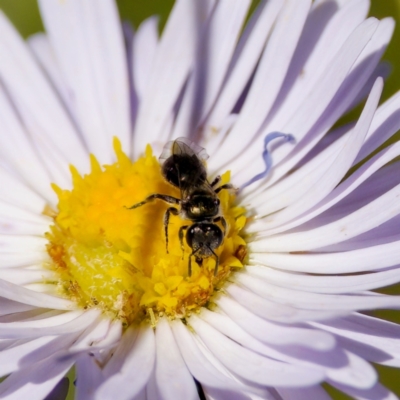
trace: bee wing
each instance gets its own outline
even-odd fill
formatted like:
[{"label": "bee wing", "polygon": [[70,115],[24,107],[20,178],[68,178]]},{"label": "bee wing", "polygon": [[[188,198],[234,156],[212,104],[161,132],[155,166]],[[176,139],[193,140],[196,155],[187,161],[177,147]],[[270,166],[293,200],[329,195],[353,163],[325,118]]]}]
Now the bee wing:
[{"label": "bee wing", "polygon": [[172,155],[179,155],[186,154],[191,156],[195,155],[203,164],[209,157],[205,149],[193,142],[189,138],[182,137],[175,140],[167,142],[159,158],[161,164]]}]

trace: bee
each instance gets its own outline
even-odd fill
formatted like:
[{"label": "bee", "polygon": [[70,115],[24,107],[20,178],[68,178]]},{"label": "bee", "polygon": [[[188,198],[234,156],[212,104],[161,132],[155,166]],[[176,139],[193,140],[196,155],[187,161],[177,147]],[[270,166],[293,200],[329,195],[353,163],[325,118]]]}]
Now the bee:
[{"label": "bee", "polygon": [[[191,276],[192,270],[192,257],[200,267],[204,258],[215,257],[214,275],[217,275],[219,263],[219,256],[214,252],[223,242],[226,232],[227,226],[225,218],[221,214],[220,201],[217,195],[221,190],[234,188],[230,183],[219,186],[222,177],[218,176],[210,183],[207,178],[207,173],[204,163],[208,156],[204,149],[192,142],[186,138],[179,138],[166,144],[160,158],[162,175],[167,182],[180,189],[180,198],[158,193],[152,194],[142,201],[127,208],[135,209],[155,200],[161,200],[171,205],[166,211],[164,217],[164,224],[166,243],[166,250],[168,254],[168,228],[171,215],[178,216],[185,220],[191,221],[193,224],[183,225],[179,230],[179,237],[182,253],[184,252],[183,240],[185,235],[186,242],[191,249],[188,262],[188,275]],[[222,226],[223,230],[217,225],[219,221]]]}]

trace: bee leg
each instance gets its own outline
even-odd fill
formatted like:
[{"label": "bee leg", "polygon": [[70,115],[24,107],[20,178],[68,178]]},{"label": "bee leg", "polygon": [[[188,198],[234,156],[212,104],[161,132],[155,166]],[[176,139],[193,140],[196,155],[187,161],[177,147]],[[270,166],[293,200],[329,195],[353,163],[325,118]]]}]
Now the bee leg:
[{"label": "bee leg", "polygon": [[159,199],[165,201],[166,203],[173,204],[180,204],[181,200],[171,196],[160,194],[153,194],[149,196],[146,199],[141,202],[135,204],[130,207],[126,207],[124,208],[130,209],[134,209],[144,205],[149,202],[154,201],[152,200]]},{"label": "bee leg", "polygon": [[215,178],[210,185],[212,187],[216,187],[214,186],[218,185],[221,180],[221,176],[219,175],[215,177]]},{"label": "bee leg", "polygon": [[227,226],[227,224],[225,218],[222,216],[220,216],[213,219],[213,222],[221,222],[222,225],[224,230],[224,235],[225,237]]},{"label": "bee leg", "polygon": [[168,248],[168,226],[169,222],[170,214],[177,215],[179,214],[179,212],[176,208],[172,207],[171,207],[167,209],[164,216],[164,225],[166,241],[166,251],[167,255],[169,253]]},{"label": "bee leg", "polygon": [[222,190],[226,189],[231,190],[235,190],[236,192],[236,188],[231,184],[225,184],[221,186],[216,189],[215,188],[215,193],[219,193]]},{"label": "bee leg", "polygon": [[180,244],[182,252],[182,261],[184,257],[184,247],[183,240],[184,232],[189,226],[187,225],[183,225],[185,226],[181,226],[179,230],[179,236]]}]

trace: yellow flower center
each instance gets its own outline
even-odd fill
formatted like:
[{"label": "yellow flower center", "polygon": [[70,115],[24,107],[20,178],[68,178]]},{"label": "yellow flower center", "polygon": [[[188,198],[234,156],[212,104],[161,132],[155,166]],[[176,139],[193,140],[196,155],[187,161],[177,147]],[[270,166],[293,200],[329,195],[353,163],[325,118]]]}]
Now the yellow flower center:
[{"label": "yellow flower center", "polygon": [[[151,147],[147,146],[145,154],[133,163],[123,151],[119,141],[115,138],[114,145],[117,160],[114,164],[101,167],[95,157],[91,155],[91,172],[83,177],[72,166],[73,190],[64,190],[53,184],[58,197],[58,213],[54,218],[54,222],[46,236],[49,242],[47,249],[52,261],[50,267],[59,274],[58,286],[63,294],[73,299],[83,308],[97,307],[110,317],[121,319],[125,325],[140,323],[144,319],[151,319],[152,323],[161,315],[182,318],[207,303],[215,290],[221,287],[234,268],[240,268],[246,253],[246,244],[240,233],[245,224],[244,208],[235,206],[235,196],[227,190],[221,190],[218,196],[221,203],[221,212],[228,224],[223,243],[215,251],[219,258],[218,272],[214,277],[215,257],[204,258],[201,266],[192,259],[192,275],[188,277],[188,261],[192,251],[183,237],[184,249],[183,254],[179,238],[179,228],[184,225],[191,225],[192,221],[184,220],[179,216],[171,215],[168,227],[168,254],[166,248],[164,215],[169,205],[161,200],[155,200],[135,209],[127,209],[152,194],[157,193],[180,198],[180,190],[163,179],[159,162],[152,153]],[[229,182],[229,172],[223,175],[221,184]],[[221,222],[216,222],[222,230]]]}]

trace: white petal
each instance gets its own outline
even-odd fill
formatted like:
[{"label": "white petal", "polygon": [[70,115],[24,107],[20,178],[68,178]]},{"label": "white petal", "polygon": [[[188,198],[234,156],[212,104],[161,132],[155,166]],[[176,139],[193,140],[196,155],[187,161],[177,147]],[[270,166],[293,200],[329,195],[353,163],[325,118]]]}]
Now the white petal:
[{"label": "white petal", "polygon": [[26,284],[42,282],[48,280],[56,280],[57,276],[54,271],[41,269],[32,270],[34,269],[11,268],[13,269],[0,269],[0,279],[10,282],[17,285],[26,285]]},{"label": "white petal", "polygon": [[200,124],[214,102],[225,75],[250,3],[248,0],[221,0],[216,3],[215,7],[202,35],[202,42],[197,57],[196,64],[188,82],[178,114],[173,133],[174,137],[186,136],[189,132],[193,132],[196,125]]},{"label": "white petal", "polygon": [[363,146],[355,162],[356,164],[376,149],[399,129],[400,122],[397,114],[400,106],[400,92],[398,92],[379,107],[369,130],[366,143]]},{"label": "white petal", "polygon": [[18,252],[18,250],[8,252],[6,251],[0,252],[0,268],[5,268],[22,267],[34,265],[42,265],[44,260],[46,260],[46,253],[43,251],[36,251]]},{"label": "white petal", "polygon": [[16,322],[0,323],[0,337],[5,338],[34,338],[46,335],[54,335],[78,332],[82,331],[92,324],[99,314],[99,312],[94,310],[88,311],[75,311],[58,315],[52,317],[44,318],[40,320],[36,319],[32,321],[20,321]]},{"label": "white petal", "polygon": [[342,337],[350,339],[355,342],[359,342],[376,349],[379,349],[386,353],[386,357],[400,358],[400,340],[399,327],[397,324],[360,314],[354,314],[345,318],[341,318],[333,323],[319,323],[313,322],[309,324],[330,332]]},{"label": "white petal", "polygon": [[299,107],[303,101],[305,92],[310,90],[323,75],[330,63],[334,60],[341,48],[357,26],[363,22],[367,15],[369,7],[369,0],[346,0],[346,6],[334,11],[336,4],[326,1],[318,7],[313,6],[305,26],[305,30],[298,45],[287,80],[285,81],[283,91],[280,95],[280,106],[274,118],[276,126],[283,125],[288,119],[291,113]]},{"label": "white petal", "polygon": [[132,62],[132,72],[135,90],[140,99],[145,95],[149,76],[156,52],[158,44],[158,18],[154,16],[142,22],[134,36],[132,54],[133,57]]},{"label": "white petal", "polygon": [[400,296],[373,295],[365,294],[337,295],[313,293],[309,292],[304,292],[290,288],[283,288],[269,283],[263,280],[258,279],[244,273],[239,273],[235,275],[235,281],[245,286],[260,296],[289,306],[313,310],[324,310],[341,311],[360,310],[384,308],[400,308]]},{"label": "white petal", "polygon": [[[141,391],[148,381],[153,370],[155,359],[155,338],[151,327],[141,329],[137,335],[132,328],[127,330],[122,337],[122,343],[118,346],[117,351],[109,362],[110,366],[103,371],[108,378],[98,389],[94,398],[101,400],[103,399],[114,398],[119,400],[132,398]],[[125,387],[129,387],[129,391],[120,391]],[[126,352],[121,354],[121,350]]]},{"label": "white petal", "polygon": [[3,316],[9,314],[14,314],[34,309],[37,307],[17,302],[7,299],[0,297],[0,316]]},{"label": "white petal", "polygon": [[286,304],[282,304],[275,302],[273,298],[267,299],[243,288],[234,284],[230,284],[224,288],[226,292],[232,296],[232,298],[256,315],[265,319],[285,323],[292,323],[311,320],[320,320],[331,319],[343,315],[347,315],[348,311],[340,310],[306,310],[293,307]]},{"label": "white petal", "polygon": [[216,135],[212,132],[217,128],[221,129],[221,122],[226,119],[238,100],[253,72],[278,14],[281,9],[283,4],[283,0],[269,0],[261,3],[247,24],[233,55],[227,78],[221,90],[221,92],[205,123],[207,125],[205,141],[207,145],[207,149],[212,155],[225,136],[222,130]]},{"label": "white petal", "polygon": [[240,346],[220,333],[202,320],[192,315],[188,321],[207,346],[224,365],[233,372],[248,381],[263,385],[268,385],[289,387],[298,386],[308,386],[320,382],[323,378],[323,374],[316,371],[306,369],[268,359],[257,354]]},{"label": "white petal", "polygon": [[[3,132],[10,132],[10,135],[0,135],[0,153],[4,162],[14,170],[31,190],[40,194],[40,196],[49,201],[54,200],[56,197],[50,186],[51,179],[50,175],[34,150],[25,131],[22,126],[14,110],[5,94],[4,90],[0,87],[0,130]],[[18,152],[14,151],[18,148]]]},{"label": "white petal", "polygon": [[8,203],[18,207],[21,207],[25,210],[34,212],[37,215],[42,213],[46,205],[46,200],[16,176],[0,166],[0,182],[4,189],[0,194],[0,199]]},{"label": "white petal", "polygon": [[380,384],[378,383],[371,388],[364,390],[358,390],[345,385],[335,384],[334,382],[330,382],[332,385],[344,393],[348,394],[353,398],[357,400],[371,400],[375,399],[384,400],[398,400],[398,397]]},{"label": "white petal", "polygon": [[[380,272],[359,275],[333,276],[313,276],[302,274],[293,274],[262,266],[247,266],[247,272],[257,278],[262,278],[278,286],[286,287],[308,292],[338,294],[359,292],[389,286],[396,283],[400,280],[400,268],[393,269]],[[359,261],[357,268],[363,268],[362,261]],[[328,258],[337,254],[336,253],[328,254]],[[350,270],[342,271],[343,272],[356,272]],[[322,263],[325,274],[325,265]],[[400,243],[395,243],[397,248]],[[362,258],[363,261],[368,258]],[[321,263],[319,268],[321,271]]]},{"label": "white petal", "polygon": [[[348,134],[339,139],[335,144],[343,146],[337,156],[324,165],[320,165],[318,177],[307,176],[309,184],[303,185],[307,189],[302,194],[301,198],[285,209],[274,214],[273,217],[266,217],[266,222],[273,228],[293,219],[310,209],[332,191],[339,183],[345,175],[351,166],[363,142],[371,123],[374,114],[378,104],[383,87],[383,81],[380,77],[376,82],[368,98],[367,102],[359,119],[354,129]],[[290,198],[295,191],[284,194]],[[336,147],[332,145],[329,149]]]},{"label": "white petal", "polygon": [[[29,366],[29,359],[26,359],[26,356],[29,355],[34,354],[35,358],[31,356],[31,360],[30,363],[37,362],[41,360],[41,358],[37,356],[37,350],[41,347],[47,345],[48,343],[55,342],[55,336],[44,336],[30,341],[29,341],[18,344],[7,349],[2,350],[0,354],[0,376],[4,376],[9,374],[23,367]],[[47,356],[53,353],[48,352]]]},{"label": "white petal", "polygon": [[76,304],[73,301],[43,293],[39,293],[11,283],[0,279],[0,289],[2,297],[19,302],[26,303],[37,307],[48,308],[49,306],[53,309],[66,310],[70,310],[76,308]]},{"label": "white petal", "polygon": [[0,74],[9,94],[32,138],[38,147],[46,143],[49,148],[54,149],[67,168],[68,163],[73,163],[77,168],[88,167],[88,162],[85,149],[75,129],[55,93],[39,67],[35,62],[29,50],[26,45],[1,13],[0,18],[0,29],[2,33],[0,44],[0,57],[2,61],[0,68]]},{"label": "white petal", "polygon": [[[269,235],[283,232],[306,222],[328,210],[348,196],[345,201],[355,203],[355,199],[351,195],[356,196],[362,199],[366,199],[366,193],[356,191],[365,181],[364,187],[366,191],[373,194],[378,192],[374,187],[367,187],[369,184],[367,180],[371,183],[375,181],[381,184],[389,183],[390,175],[393,169],[397,168],[397,166],[387,166],[382,170],[378,171],[383,165],[392,160],[400,154],[400,143],[395,143],[378,153],[359,168],[347,179],[328,194],[324,199],[302,215],[289,222],[274,229],[268,230]],[[310,167],[319,168],[319,166],[314,165],[314,159],[310,163],[302,167],[296,172],[284,180],[286,189],[295,184],[294,177],[300,180],[305,178]],[[251,230],[260,230],[268,228],[261,219],[251,226]],[[262,205],[261,208],[263,213],[271,212],[271,208]],[[285,202],[285,198],[289,194],[282,194],[278,197],[282,203]],[[393,177],[392,181],[398,183],[395,172],[393,171]],[[385,190],[394,187],[394,183]],[[357,204],[357,209],[361,206]]]},{"label": "white petal", "polygon": [[277,345],[294,345],[303,346],[322,351],[330,349],[335,346],[335,340],[332,336],[320,331],[293,326],[288,326],[272,323],[253,314],[242,306],[226,296],[221,296],[216,303],[218,306],[242,328],[254,337],[262,342]]},{"label": "white petal", "polygon": [[[373,71],[380,57],[376,50],[383,46],[383,42],[389,40],[394,25],[388,21],[378,21],[370,19],[363,22],[351,35],[342,47],[327,69],[315,83],[315,87],[309,89],[309,95],[302,95],[304,100],[293,115],[287,112],[285,125],[274,125],[273,121],[268,125],[259,140],[254,142],[252,152],[246,151],[247,160],[235,160],[234,167],[247,174],[247,179],[242,172],[243,179],[247,180],[265,167],[260,156],[254,163],[248,154],[254,154],[262,148],[263,136],[272,131],[279,131],[293,134],[298,142],[294,147],[287,145],[276,148],[274,152],[275,167],[273,173],[264,186],[270,186],[291,169],[309,152],[343,113],[361,89]],[[357,68],[360,61],[371,56],[371,63],[367,63],[361,74]],[[263,187],[262,183],[258,186]],[[248,168],[244,169],[247,164]]]},{"label": "white petal", "polygon": [[307,388],[298,388],[294,389],[284,388],[278,388],[277,391],[283,400],[308,400],[312,399],[325,400],[330,400],[331,398],[320,385]]},{"label": "white petal", "polygon": [[161,400],[170,400],[181,399],[194,400],[198,398],[197,390],[193,379],[180,353],[176,342],[170,328],[169,323],[164,317],[157,322],[156,337],[156,360],[155,377],[159,395]]},{"label": "white petal", "polygon": [[41,400],[45,398],[47,394],[51,391],[73,365],[73,361],[66,361],[62,362],[50,358],[26,369],[22,369],[9,376],[7,379],[0,384],[0,395],[2,399],[11,400],[27,399],[28,398],[34,400]]},{"label": "white petal", "polygon": [[[101,384],[105,380],[101,369],[94,358],[86,354],[82,354],[78,359],[76,363],[76,376],[78,377],[76,381],[76,400],[90,400],[94,399],[94,394],[96,390]],[[125,390],[129,390],[127,387]]]},{"label": "white petal", "polygon": [[400,208],[398,198],[400,195],[400,185],[398,185],[386,193],[370,203],[347,216],[338,220],[320,227],[301,232],[294,233],[282,234],[267,238],[262,238],[249,244],[250,251],[259,252],[271,251],[275,252],[290,251],[302,251],[309,250],[333,244],[349,239],[368,231],[384,223],[400,213]]},{"label": "white petal", "polygon": [[210,2],[195,2],[178,0],[175,5],[169,17],[160,40],[149,77],[146,92],[139,106],[138,114],[135,126],[134,144],[134,155],[136,156],[142,152],[146,144],[159,140],[165,142],[167,138],[162,130],[165,123],[169,118],[175,104],[194,62],[196,45],[199,38],[201,27],[206,19],[209,12]]},{"label": "white petal", "polygon": [[54,87],[61,98],[64,106],[65,106],[74,122],[77,123],[75,106],[72,94],[67,85],[61,71],[54,52],[52,48],[47,35],[43,33],[36,33],[28,38],[28,43],[32,51]]},{"label": "white petal", "polygon": [[111,323],[111,321],[107,319],[100,318],[97,323],[88,327],[84,333],[80,337],[68,350],[68,354],[83,352],[89,349],[93,351],[97,348],[103,349],[107,347],[115,345],[119,340],[121,336],[121,327],[119,322],[115,323]]},{"label": "white petal", "polygon": [[241,392],[243,389],[235,380],[222,373],[206,358],[199,348],[188,328],[184,326],[182,322],[178,320],[176,320],[171,323],[173,333],[182,355],[192,375],[203,385],[223,390],[229,387],[231,391]]},{"label": "white petal", "polygon": [[99,4],[87,3],[71,0],[61,3],[45,0],[41,0],[39,4],[50,42],[69,88],[73,92],[79,124],[90,152],[94,153],[101,163],[109,163],[112,159],[112,136],[118,136],[122,143],[124,150],[129,152],[130,146],[130,122],[129,85],[126,55],[118,13],[116,6],[112,1],[103,1]]},{"label": "white petal", "polygon": [[[261,59],[248,95],[242,108],[237,122],[231,131],[226,140],[216,151],[213,158],[220,159],[219,153],[231,149],[229,156],[234,156],[243,147],[234,145],[239,141],[244,145],[248,144],[261,127],[268,113],[274,102],[283,82],[302,30],[311,4],[310,0],[291,0],[286,2],[277,20]],[[243,136],[243,132],[246,132],[246,137]]]}]

